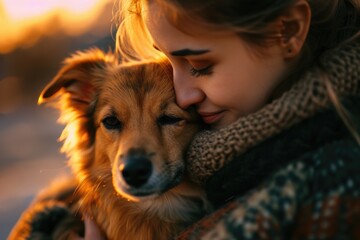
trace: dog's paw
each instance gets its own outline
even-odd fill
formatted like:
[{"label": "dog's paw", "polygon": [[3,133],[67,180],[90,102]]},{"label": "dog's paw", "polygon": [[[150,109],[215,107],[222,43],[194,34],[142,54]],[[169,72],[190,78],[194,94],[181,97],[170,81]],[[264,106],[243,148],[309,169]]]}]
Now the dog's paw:
[{"label": "dog's paw", "polygon": [[65,203],[57,201],[46,201],[36,203],[27,210],[24,214],[16,229],[13,233],[13,239],[51,240],[70,239],[70,237],[75,235],[80,236],[84,236],[84,225],[79,216],[76,216]]},{"label": "dog's paw", "polygon": [[33,218],[29,219],[29,223],[31,226],[32,232],[37,232],[50,235],[58,225],[62,221],[70,215],[72,214],[69,209],[63,203],[55,201],[46,202],[39,204],[35,205],[33,211]]}]

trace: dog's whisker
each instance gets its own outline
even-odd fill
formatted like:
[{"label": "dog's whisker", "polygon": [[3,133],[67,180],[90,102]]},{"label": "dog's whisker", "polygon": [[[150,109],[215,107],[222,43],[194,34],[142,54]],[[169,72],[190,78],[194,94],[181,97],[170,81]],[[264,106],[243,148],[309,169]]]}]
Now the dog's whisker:
[{"label": "dog's whisker", "polygon": [[77,184],[75,190],[74,188],[73,197],[80,193],[80,191],[81,185],[79,184]]},{"label": "dog's whisker", "polygon": [[55,168],[51,168],[41,169],[39,171],[41,174],[46,172],[53,171],[57,171],[69,168],[67,165],[63,165],[65,166]]}]

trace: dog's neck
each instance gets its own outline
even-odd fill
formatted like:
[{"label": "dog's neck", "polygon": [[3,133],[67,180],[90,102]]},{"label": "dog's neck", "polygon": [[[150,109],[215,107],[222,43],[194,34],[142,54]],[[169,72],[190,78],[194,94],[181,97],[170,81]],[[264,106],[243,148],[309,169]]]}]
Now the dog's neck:
[{"label": "dog's neck", "polygon": [[[192,223],[203,216],[207,212],[210,210],[210,206],[206,199],[205,193],[202,188],[187,180],[183,180],[180,184],[166,192],[160,195],[153,198],[138,202],[138,205],[144,212],[148,212],[159,216],[163,219],[170,222],[182,222],[186,225],[188,223]],[[198,209],[202,209],[201,213]]]},{"label": "dog's neck", "polygon": [[204,191],[196,185],[186,180],[184,180],[177,186],[158,196],[137,202],[129,200],[112,191],[106,191],[94,192],[94,194],[87,194],[84,198],[83,205],[86,213],[91,215],[100,226],[109,240],[114,239],[168,239],[169,236],[175,236],[187,227],[201,218],[210,210],[210,206],[206,200]]}]

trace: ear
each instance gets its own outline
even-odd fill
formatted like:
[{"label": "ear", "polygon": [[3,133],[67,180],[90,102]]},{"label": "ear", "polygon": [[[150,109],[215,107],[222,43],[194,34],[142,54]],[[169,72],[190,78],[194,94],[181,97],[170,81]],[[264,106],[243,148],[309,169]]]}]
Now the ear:
[{"label": "ear", "polygon": [[45,87],[40,96],[38,102],[40,104],[46,102],[48,102],[60,94],[67,93],[68,97],[71,102],[79,104],[79,103],[90,104],[94,97],[95,90],[99,87],[98,79],[99,79],[102,72],[109,66],[117,64],[116,58],[110,53],[106,54],[98,49],[92,49],[86,52],[79,52],[65,60],[65,65],[57,74],[49,84]]},{"label": "ear", "polygon": [[280,27],[281,42],[282,52],[285,59],[292,59],[298,56],[301,51],[306,39],[308,33],[311,20],[311,9],[307,0],[297,0],[290,8],[285,11],[283,15],[278,19],[278,23]]}]

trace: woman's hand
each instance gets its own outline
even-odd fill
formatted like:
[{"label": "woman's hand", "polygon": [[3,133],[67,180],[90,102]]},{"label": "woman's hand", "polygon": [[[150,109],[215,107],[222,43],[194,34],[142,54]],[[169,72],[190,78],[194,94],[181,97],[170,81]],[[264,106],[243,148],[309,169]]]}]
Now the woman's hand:
[{"label": "woman's hand", "polygon": [[106,239],[102,234],[99,228],[98,227],[90,218],[86,217],[85,218],[84,222],[85,226],[85,238],[79,237],[78,236],[76,240],[106,240]]}]

